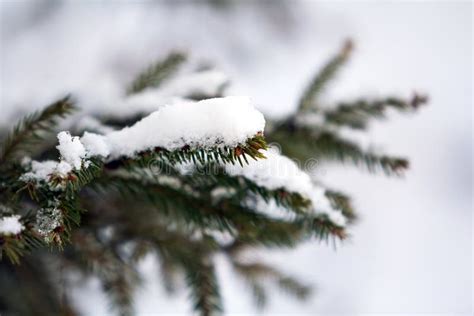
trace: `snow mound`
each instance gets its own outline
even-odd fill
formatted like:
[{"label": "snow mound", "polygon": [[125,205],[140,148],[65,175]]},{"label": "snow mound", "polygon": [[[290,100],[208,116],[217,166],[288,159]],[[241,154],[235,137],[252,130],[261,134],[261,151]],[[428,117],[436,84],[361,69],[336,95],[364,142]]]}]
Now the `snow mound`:
[{"label": "snow mound", "polygon": [[252,106],[249,97],[224,97],[208,99],[197,102],[182,102],[163,107],[144,118],[132,126],[107,134],[105,138],[112,157],[127,156],[133,156],[137,153],[157,147],[173,150],[178,149],[186,145],[192,147],[235,146],[254,136],[259,132],[263,131],[265,124],[264,116]]},{"label": "snow mound", "polygon": [[310,200],[316,213],[326,214],[331,221],[335,224],[342,227],[346,225],[346,219],[340,210],[334,209],[325,194],[325,190],[312,182],[310,177],[307,173],[300,169],[296,162],[280,154],[275,149],[271,149],[265,152],[267,159],[257,160],[250,160],[248,165],[241,166],[237,164],[233,165],[227,164],[223,166],[228,174],[235,176],[242,176],[252,181],[261,186],[271,190],[280,189],[284,189],[290,192],[299,193],[306,198]]},{"label": "snow mound", "polygon": [[15,235],[20,233],[24,228],[23,224],[20,221],[20,216],[18,215],[11,215],[13,216],[8,216],[1,218],[0,219],[0,235]]}]

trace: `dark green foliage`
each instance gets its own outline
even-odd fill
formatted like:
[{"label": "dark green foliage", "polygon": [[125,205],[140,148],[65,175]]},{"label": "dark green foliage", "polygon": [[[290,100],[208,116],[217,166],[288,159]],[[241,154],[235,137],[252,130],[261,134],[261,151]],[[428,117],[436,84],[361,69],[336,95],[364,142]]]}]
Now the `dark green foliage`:
[{"label": "dark green foliage", "polygon": [[135,80],[131,83],[127,91],[130,94],[138,93],[148,88],[154,87],[158,87],[160,85],[174,73],[175,73],[180,65],[184,62],[186,58],[184,54],[178,53],[171,53],[163,60],[157,62],[149,67],[137,76]]},{"label": "dark green foliage", "polygon": [[258,134],[253,137],[248,139],[245,144],[240,144],[233,148],[227,146],[223,147],[218,146],[209,148],[193,148],[186,146],[178,150],[171,151],[158,147],[151,151],[140,153],[138,157],[109,162],[109,166],[125,165],[150,167],[156,164],[160,165],[161,163],[166,162],[172,165],[189,162],[196,164],[203,164],[211,162],[218,162],[234,164],[239,163],[242,167],[244,162],[248,163],[247,159],[264,159],[265,155],[260,150],[268,149],[265,139],[262,134]]},{"label": "dark green foliage", "polygon": [[4,251],[6,255],[12,264],[19,264],[22,256],[25,252],[29,252],[36,248],[44,247],[43,241],[35,234],[28,230],[19,236],[0,236],[0,261]]},{"label": "dark green foliage", "polygon": [[101,174],[102,162],[96,159],[90,161],[89,166],[80,170],[75,170],[71,172],[67,178],[56,177],[52,176],[49,183],[53,187],[52,191],[48,186],[37,186],[33,183],[29,182],[16,193],[20,193],[26,189],[31,199],[37,203],[40,209],[56,209],[60,212],[62,220],[48,235],[43,236],[48,243],[53,243],[62,248],[64,242],[69,242],[70,236],[72,229],[80,225],[81,214],[86,211],[80,205],[78,198],[78,192],[85,186]]},{"label": "dark green foliage", "polygon": [[42,254],[34,253],[22,259],[21,265],[16,264],[12,264],[7,261],[3,261],[0,265],[0,311],[1,315],[16,316],[57,315],[65,315],[69,316],[78,315],[75,309],[66,296],[61,295],[64,289],[56,269],[61,267],[53,267],[58,261],[51,261],[52,257],[45,253]]},{"label": "dark green foliage", "polygon": [[206,254],[199,253],[195,253],[197,256],[192,258],[185,268],[186,274],[186,282],[190,290],[191,294],[190,294],[192,302],[196,311],[200,311],[201,315],[208,316],[222,311],[222,305],[214,266],[211,258],[206,257]]},{"label": "dark green foliage", "polygon": [[[64,267],[64,273],[73,270],[98,279],[109,299],[111,308],[121,315],[132,315],[134,294],[142,279],[136,269],[137,264],[146,257],[153,256],[159,263],[162,282],[170,293],[184,284],[187,288],[194,311],[202,316],[224,313],[214,258],[222,254],[248,286],[257,306],[263,307],[268,299],[268,286],[275,286],[298,299],[304,300],[311,294],[311,287],[265,263],[243,261],[242,257],[246,252],[274,248],[293,248],[304,242],[345,240],[348,236],[347,227],[336,226],[325,214],[313,212],[311,202],[299,193],[279,188],[270,190],[244,177],[227,174],[221,164],[238,164],[244,167],[252,160],[264,159],[268,141],[277,142],[285,155],[303,162],[316,158],[318,163],[328,162],[350,164],[375,172],[382,171],[388,175],[399,174],[408,167],[408,160],[367,151],[356,143],[342,137],[338,131],[341,126],[365,130],[371,118],[384,118],[388,108],[410,113],[427,100],[424,96],[416,95],[409,101],[394,97],[372,100],[364,99],[336,104],[332,107],[319,107],[319,96],[349,57],[353,45],[348,40],[339,53],[318,72],[305,90],[296,113],[281,121],[268,121],[265,136],[261,133],[234,147],[217,146],[210,148],[186,146],[174,151],[158,148],[139,153],[136,157],[102,161],[96,158],[89,159],[87,167],[70,172],[67,176],[51,175],[46,183],[19,180],[20,175],[30,170],[18,161],[45,132],[55,127],[58,119],[71,111],[73,106],[69,98],[65,98],[28,117],[18,125],[4,143],[0,160],[0,205],[7,206],[8,213],[20,215],[25,228],[19,235],[0,236],[0,253],[9,258],[0,262],[0,313],[8,315],[76,315],[65,287],[75,286],[61,280],[62,273],[54,272],[53,267]],[[183,54],[173,53],[139,75],[126,91],[131,95],[150,87],[158,87],[175,72],[185,59]],[[333,207],[340,210],[351,225],[357,218],[349,196],[336,190],[326,190],[326,195]],[[60,219],[55,228],[41,235],[38,231],[38,213],[53,214],[55,209],[60,211]],[[319,124],[301,124],[300,118],[314,113],[323,117]],[[118,128],[133,124],[140,116],[117,119],[112,123]],[[46,147],[37,157],[51,156],[56,153],[53,143],[45,141]],[[191,164],[194,168],[185,174],[177,169],[181,163]],[[278,216],[266,210],[276,205],[282,212]],[[257,209],[256,201],[268,203]],[[207,96],[181,96],[199,99]],[[47,244],[52,251],[44,251]]]}]

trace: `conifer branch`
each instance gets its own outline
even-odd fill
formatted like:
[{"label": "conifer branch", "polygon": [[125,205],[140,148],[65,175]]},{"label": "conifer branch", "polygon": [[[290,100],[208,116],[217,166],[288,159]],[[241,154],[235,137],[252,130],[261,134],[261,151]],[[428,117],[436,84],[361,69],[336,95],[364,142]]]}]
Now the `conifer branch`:
[{"label": "conifer branch", "polygon": [[241,176],[231,175],[226,172],[222,165],[214,163],[210,163],[203,165],[196,165],[192,171],[185,173],[178,171],[171,165],[166,162],[160,162],[144,168],[127,168],[128,174],[123,174],[124,177],[133,177],[136,179],[141,179],[143,186],[157,184],[161,184],[162,179],[166,181],[172,181],[172,187],[175,189],[184,189],[191,188],[203,195],[202,197],[211,201],[211,204],[222,199],[219,196],[213,197],[213,192],[223,190],[223,198],[232,201],[237,204],[249,198],[259,197],[267,203],[274,201],[277,205],[285,208],[289,211],[298,214],[303,214],[309,211],[311,203],[308,199],[304,197],[298,192],[291,192],[284,188],[270,189],[260,185],[245,177]]},{"label": "conifer branch", "polygon": [[204,258],[201,256],[194,259],[192,265],[188,265],[185,267],[186,273],[186,280],[191,292],[191,298],[193,302],[194,310],[203,316],[210,316],[222,311],[222,305],[216,276],[214,267],[209,258]]},{"label": "conifer branch", "polygon": [[[35,316],[38,315],[79,315],[67,296],[61,295],[60,290],[55,273],[52,266],[52,256],[35,253],[23,258],[21,264],[12,264],[6,261],[0,263],[0,310],[2,314],[9,315]],[[12,284],[16,285],[12,291]]]},{"label": "conifer branch", "polygon": [[[95,180],[101,175],[104,164],[99,158],[91,158],[85,163],[86,167],[78,170],[72,170],[67,176],[51,174],[45,184],[39,184],[33,179],[26,183],[20,191],[27,190],[31,198],[41,206],[38,212],[45,219],[41,221],[42,233],[46,242],[56,244],[62,248],[64,241],[68,241],[72,230],[75,226],[79,226],[81,215],[84,211],[79,205],[78,196],[80,190],[86,185]],[[219,159],[226,163],[240,161],[240,157],[247,154],[254,159],[265,157],[259,150],[267,147],[263,135],[257,135],[247,140],[246,144],[231,148],[226,147],[222,150],[218,149],[199,149],[191,150],[187,148],[175,151],[155,149],[152,155],[146,153],[140,154],[136,159],[128,159],[127,163],[131,166],[150,164],[152,160],[165,161],[169,163],[182,163],[188,161],[199,162],[203,164],[214,159]],[[219,225],[229,226],[223,221]],[[108,165],[109,169],[115,162],[111,162]],[[201,201],[203,208],[206,203]],[[123,186],[130,188],[129,184]],[[225,217],[219,217],[225,221]],[[55,201],[53,206],[51,201]],[[185,211],[189,212],[189,208]]]},{"label": "conifer branch", "polygon": [[17,124],[3,142],[0,157],[0,166],[8,162],[12,163],[16,156],[27,153],[31,150],[33,145],[42,139],[44,133],[52,130],[56,126],[58,118],[62,118],[69,114],[75,109],[74,105],[69,96],[67,96],[49,105],[44,109],[27,116]]},{"label": "conifer branch", "polygon": [[389,107],[401,112],[411,112],[417,110],[419,107],[427,102],[426,96],[414,94],[410,101],[405,100],[401,98],[391,97],[370,101],[365,99],[361,99],[354,102],[348,102],[340,103],[336,108],[325,111],[324,115],[327,123],[338,125],[346,125],[356,129],[366,129],[368,121],[372,118],[379,119],[384,118]]},{"label": "conifer branch", "polygon": [[357,144],[351,141],[344,139],[333,132],[324,130],[320,131],[307,128],[297,128],[289,131],[285,127],[266,135],[270,142],[275,141],[282,145],[283,153],[297,158],[303,160],[315,157],[321,161],[333,161],[350,164],[363,168],[373,173],[381,171],[388,175],[401,175],[409,166],[409,162],[405,158],[393,157],[386,155],[381,155],[364,150]]},{"label": "conifer branch", "polygon": [[104,292],[108,295],[112,307],[118,310],[120,315],[124,316],[133,315],[133,296],[135,288],[139,285],[141,281],[137,272],[127,261],[123,260],[112,244],[102,242],[95,234],[79,232],[75,234],[73,242],[73,249],[75,249],[76,260],[82,261],[81,266],[87,267],[85,273],[91,273],[100,279]]},{"label": "conifer branch", "polygon": [[149,67],[139,74],[137,76],[131,84],[127,90],[128,94],[134,94],[142,91],[148,88],[157,87],[163,83],[167,79],[174,74],[182,63],[186,60],[186,56],[181,53],[174,52],[170,54],[163,60],[157,62]]},{"label": "conifer branch", "polygon": [[247,283],[253,291],[257,306],[264,308],[266,301],[266,297],[265,284],[272,283],[278,286],[283,291],[291,295],[300,300],[306,300],[311,293],[311,287],[303,284],[294,278],[283,273],[275,268],[260,262],[245,263],[231,257],[231,262],[234,269]]},{"label": "conifer branch", "polygon": [[[150,203],[156,206],[155,211],[166,216],[173,222],[184,222],[187,226],[199,229],[210,229],[227,232],[235,236],[241,245],[275,247],[291,247],[303,239],[314,238],[327,241],[331,236],[340,239],[346,238],[344,229],[336,226],[322,215],[306,214],[289,220],[273,218],[246,207],[232,200],[223,199],[217,204],[209,204],[209,200],[206,195],[199,196],[178,188],[174,189],[164,185],[145,183],[138,180],[115,177],[111,180],[96,184],[104,190],[111,188],[120,192],[120,205],[126,208],[126,201],[132,200]],[[138,217],[126,220],[132,224],[136,221],[146,220],[154,214],[147,214],[142,218]],[[142,225],[137,221],[136,226]],[[203,192],[207,191],[202,187]]]},{"label": "conifer branch", "polygon": [[334,77],[337,73],[341,67],[347,60],[349,58],[353,48],[353,44],[351,40],[346,40],[343,45],[340,51],[331,59],[327,62],[320,71],[316,74],[307,87],[304,92],[300,100],[299,105],[299,111],[305,111],[317,105],[316,103],[317,99],[323,90],[327,85]]},{"label": "conifer branch", "polygon": [[174,189],[164,185],[145,183],[138,180],[130,179],[126,179],[114,177],[112,181],[101,181],[96,183],[102,190],[113,189],[120,193],[122,203],[132,198],[139,199],[143,202],[149,203],[156,206],[155,211],[169,217],[175,221],[186,223],[192,227],[214,229],[222,231],[233,232],[234,228],[237,223],[248,221],[248,226],[257,221],[261,216],[253,212],[249,212],[240,214],[232,214],[232,211],[237,212],[237,206],[230,206],[226,209],[206,203],[207,200],[199,197],[182,189]]},{"label": "conifer branch", "polygon": [[401,175],[409,166],[408,160],[402,158],[386,156],[364,151],[361,147],[354,143],[337,136],[332,133],[323,133],[313,142],[314,149],[322,159],[326,159],[338,161],[344,163],[352,163],[359,167],[364,167],[371,172],[383,171],[387,175]]},{"label": "conifer branch", "polygon": [[[294,167],[290,159],[275,160],[271,151],[264,154],[267,144],[262,132],[265,120],[246,98],[233,97],[167,107],[149,118],[145,118],[133,126],[102,135],[85,135],[80,139],[64,133],[59,137],[61,160],[20,164],[16,158],[31,150],[31,145],[75,107],[67,97],[22,120],[5,141],[0,158],[0,201],[14,209],[0,232],[0,256],[6,254],[11,263],[2,261],[0,265],[0,313],[6,303],[8,312],[31,315],[31,308],[16,308],[18,297],[5,303],[2,297],[12,289],[2,286],[6,275],[8,284],[19,282],[18,292],[42,314],[74,314],[66,295],[60,300],[60,289],[46,282],[48,273],[34,249],[48,245],[57,246],[65,251],[50,254],[55,260],[98,278],[112,305],[120,315],[131,315],[133,311],[133,294],[140,281],[135,265],[147,255],[155,255],[160,261],[165,286],[169,291],[175,287],[175,275],[184,276],[195,312],[204,315],[213,315],[223,310],[213,258],[218,254],[225,254],[231,260],[235,270],[248,284],[260,307],[267,301],[266,285],[273,284],[299,299],[305,299],[310,293],[310,287],[266,264],[240,261],[239,256],[245,249],[292,248],[307,240],[329,241],[344,240],[348,235],[346,223],[354,223],[356,215],[350,198],[337,190],[311,191],[315,186],[303,171],[286,179],[261,179],[255,170],[274,170],[272,162],[290,162],[287,166]],[[324,110],[318,107],[319,96],[349,57],[353,44],[348,40],[339,53],[330,60],[309,84],[300,100],[298,113],[275,126],[266,136],[282,145],[283,152],[301,160],[311,158],[346,163],[389,174],[398,174],[409,166],[406,160],[373,153],[340,136],[337,129],[342,126],[364,129],[371,118],[383,118],[388,108],[409,112],[427,101],[425,96],[416,95],[409,101],[393,97],[371,101],[363,99],[339,104],[334,109]],[[127,94],[135,94],[152,87],[159,87],[175,73],[186,57],[182,54],[173,53],[137,76],[127,89]],[[177,96],[198,99],[221,93],[227,78],[219,73],[201,73],[191,77]],[[209,115],[223,118],[219,123],[189,128],[196,121],[208,121]],[[20,271],[18,262],[35,263],[38,259],[39,268]],[[276,214],[263,209],[265,201],[271,209],[275,206],[289,214]],[[313,120],[298,120],[305,114],[316,114],[317,126],[312,126]],[[22,210],[33,205],[38,208],[27,215]],[[42,157],[52,155],[53,147],[42,153]],[[189,115],[194,121],[183,120],[183,114]],[[269,159],[253,164],[250,160],[266,159],[265,154]],[[183,171],[188,164],[193,167],[191,172]],[[24,284],[34,285],[31,291]],[[202,89],[201,82],[206,83],[206,89]],[[31,299],[34,293],[40,299]],[[35,273],[41,275],[30,280]]]},{"label": "conifer branch", "polygon": [[177,232],[170,231],[165,227],[161,226],[156,235],[152,232],[144,233],[140,234],[141,238],[149,238],[158,252],[160,256],[165,257],[169,260],[173,261],[181,267],[185,273],[186,282],[190,291],[190,297],[193,303],[193,307],[196,312],[203,316],[214,315],[222,311],[222,304],[214,266],[212,259],[212,254],[218,249],[215,241],[210,236],[203,236],[199,239],[193,238]]},{"label": "conifer branch", "polygon": [[60,248],[64,246],[64,242],[68,242],[73,228],[80,225],[81,214],[85,212],[78,199],[78,195],[81,189],[100,175],[102,170],[102,161],[95,159],[91,159],[86,167],[79,170],[74,170],[69,173],[67,177],[51,174],[48,184],[38,185],[32,180],[22,187],[17,194],[27,191],[31,199],[39,204],[39,208],[36,212],[36,225],[39,231],[34,234],[42,237],[48,244],[57,244]]},{"label": "conifer branch", "polygon": [[159,147],[138,154],[137,157],[112,160],[106,164],[106,167],[113,169],[124,165],[130,167],[138,166],[147,167],[155,165],[159,165],[164,162],[174,165],[184,163],[203,164],[214,162],[220,162],[234,164],[238,163],[242,165],[250,158],[255,160],[260,159],[265,159],[265,155],[259,150],[266,150],[268,147],[262,133],[259,133],[253,137],[246,140],[246,142],[235,147],[223,146],[217,146],[206,148],[202,147],[192,148],[189,146],[185,146],[177,150],[170,150]]},{"label": "conifer branch", "polygon": [[340,209],[344,216],[348,221],[349,223],[353,223],[356,219],[357,221],[357,216],[351,200],[348,196],[341,192],[333,190],[327,190],[326,195],[336,209]]},{"label": "conifer branch", "polygon": [[[12,264],[20,264],[21,259],[26,253],[30,253],[32,250],[44,247],[45,244],[38,234],[33,230],[34,220],[33,214],[30,212],[21,218],[21,223],[25,226],[21,233],[16,234],[0,235],[0,261],[1,263],[4,253]],[[1,216],[6,214],[0,214]]]},{"label": "conifer branch", "polygon": [[168,257],[164,256],[160,256],[159,259],[161,277],[165,291],[169,294],[173,294],[176,290],[178,286],[178,282],[180,274],[179,275],[179,270]]}]

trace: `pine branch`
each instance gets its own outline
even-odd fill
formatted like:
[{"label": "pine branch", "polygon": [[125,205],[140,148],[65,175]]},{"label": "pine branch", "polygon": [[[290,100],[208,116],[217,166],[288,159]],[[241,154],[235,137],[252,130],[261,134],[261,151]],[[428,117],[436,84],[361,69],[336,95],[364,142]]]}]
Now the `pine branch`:
[{"label": "pine branch", "polygon": [[320,158],[339,161],[343,163],[351,162],[352,163],[359,167],[364,167],[371,172],[383,171],[387,175],[399,175],[409,167],[408,162],[405,158],[392,157],[384,155],[378,155],[374,153],[364,151],[361,147],[354,143],[339,137],[332,133],[322,133],[313,143],[315,151],[318,153]]},{"label": "pine branch", "polygon": [[167,294],[174,294],[178,286],[178,282],[179,272],[178,268],[170,259],[164,256],[159,257],[161,278],[163,283],[163,286]]},{"label": "pine branch", "polygon": [[74,309],[67,297],[61,297],[60,290],[54,279],[51,267],[51,258],[37,253],[23,258],[21,265],[11,264],[3,261],[0,265],[0,313],[3,315],[22,315],[26,316],[47,315],[68,315],[73,316],[79,314]]},{"label": "pine branch", "polygon": [[164,162],[150,166],[152,168],[132,168],[128,169],[130,175],[122,175],[138,179],[142,179],[144,185],[155,184],[159,184],[163,181],[171,181],[173,186],[178,189],[184,190],[190,187],[199,192],[203,198],[208,200],[211,204],[216,202],[222,198],[212,194],[219,190],[231,193],[223,195],[226,200],[231,200],[237,204],[250,198],[258,197],[262,199],[267,203],[274,201],[276,205],[286,208],[289,212],[293,212],[297,214],[303,214],[309,211],[311,203],[308,199],[304,197],[298,192],[290,192],[283,188],[271,189],[262,186],[243,176],[235,176],[228,174],[221,165],[214,163],[210,163],[203,165],[196,165],[193,170],[184,174],[174,169],[173,166]]},{"label": "pine branch", "polygon": [[242,277],[253,291],[257,306],[264,307],[267,297],[264,285],[269,282],[275,284],[283,291],[292,295],[299,300],[303,300],[307,299],[311,292],[311,287],[303,284],[301,282],[290,276],[286,275],[280,271],[268,265],[259,262],[247,263],[243,263],[236,259],[231,257],[231,262],[235,272]]},{"label": "pine branch", "polygon": [[286,220],[271,218],[263,216],[261,220],[252,225],[247,225],[242,221],[239,227],[237,228],[238,232],[234,242],[227,247],[232,252],[239,252],[243,249],[257,247],[274,248],[292,248],[301,242],[308,240],[326,241],[339,239],[344,240],[347,236],[344,228],[335,225],[324,215],[317,214],[298,217],[291,220]]},{"label": "pine branch", "polygon": [[47,243],[53,243],[61,247],[69,240],[73,228],[80,225],[81,214],[86,211],[81,207],[78,195],[81,189],[95,179],[101,174],[103,163],[97,159],[90,159],[87,166],[79,170],[74,170],[66,177],[62,177],[55,175],[51,175],[48,184],[39,185],[32,181],[26,183],[16,194],[20,194],[23,191],[27,191],[31,199],[39,204],[39,208],[36,213],[36,225],[39,233]]},{"label": "pine branch", "polygon": [[334,161],[344,163],[349,163],[366,169],[370,172],[374,172],[382,171],[387,175],[400,175],[409,167],[409,163],[405,158],[392,157],[385,155],[381,155],[366,151],[357,144],[345,139],[330,131],[318,131],[306,128],[299,128],[291,130],[281,128],[266,136],[270,142],[277,142],[282,146],[282,150],[285,155],[295,157],[303,161],[314,157],[321,161]]},{"label": "pine branch", "polygon": [[184,54],[179,53],[175,52],[170,54],[163,60],[157,62],[145,70],[136,77],[127,90],[128,94],[134,94],[142,91],[148,88],[153,87],[157,87],[160,85],[177,71],[178,67],[185,61],[186,57]]},{"label": "pine branch", "polygon": [[365,129],[370,118],[380,119],[385,117],[387,108],[392,108],[401,112],[411,112],[415,110],[420,106],[427,102],[427,97],[422,95],[415,94],[410,101],[395,97],[391,97],[370,101],[365,99],[361,99],[353,102],[340,103],[335,109],[331,109],[324,112],[326,122],[338,125],[346,125],[356,129]]},{"label": "pine branch", "polygon": [[230,147],[226,146],[222,147],[218,146],[206,148],[193,148],[186,146],[177,150],[168,150],[164,148],[157,147],[152,150],[140,153],[137,157],[118,159],[107,163],[106,167],[112,169],[117,168],[124,165],[130,167],[138,166],[145,167],[149,167],[155,165],[159,165],[165,162],[172,165],[185,163],[202,164],[213,162],[218,162],[235,164],[238,163],[242,165],[249,158],[256,160],[265,158],[265,155],[259,150],[264,150],[268,148],[263,134],[259,133],[253,137],[246,140],[245,144],[241,144],[234,147]]},{"label": "pine branch", "polygon": [[347,60],[348,59],[353,48],[353,44],[351,40],[346,40],[343,46],[340,51],[315,75],[308,86],[305,90],[300,100],[299,105],[299,111],[304,111],[308,110],[312,107],[316,106],[317,99],[323,90],[334,77]]},{"label": "pine branch", "polygon": [[85,272],[97,276],[101,282],[103,290],[108,296],[112,307],[118,311],[121,316],[133,315],[133,295],[135,290],[141,281],[137,272],[128,262],[123,259],[114,246],[107,242],[102,240],[96,236],[96,232],[79,232],[74,235],[73,248],[74,253],[70,255],[69,260],[81,261],[78,264],[86,268]]},{"label": "pine branch", "polygon": [[191,293],[191,297],[194,306],[194,310],[203,316],[210,316],[222,311],[222,306],[217,279],[215,273],[215,269],[209,258],[201,258],[201,260],[197,259],[195,260],[194,264],[186,266],[186,281]]},{"label": "pine branch", "polygon": [[[186,277],[186,282],[190,291],[190,296],[193,303],[194,310],[202,316],[214,315],[222,311],[222,305],[214,266],[212,262],[212,253],[218,249],[214,240],[208,236],[202,236],[202,238],[193,238],[175,231],[170,231],[167,227],[158,225],[157,229],[153,231],[140,232],[137,236],[141,239],[146,238],[153,242],[155,248],[159,255],[177,264],[184,270]],[[131,227],[135,231],[138,227]]]},{"label": "pine branch", "polygon": [[[310,215],[298,217],[293,220],[272,218],[229,200],[222,199],[218,204],[210,204],[208,198],[187,193],[182,189],[174,189],[160,185],[140,182],[139,180],[114,178],[114,180],[103,182],[104,190],[108,187],[116,188],[121,194],[117,203],[117,207],[123,209],[123,218],[120,222],[125,222],[134,227],[140,227],[142,234],[146,231],[156,231],[155,222],[151,220],[157,212],[165,216],[160,218],[174,224],[181,223],[191,229],[198,229],[228,232],[236,238],[238,244],[242,246],[292,247],[302,240],[313,238],[327,240],[331,237],[340,239],[345,238],[344,228],[337,227],[321,215]],[[156,206],[149,213],[139,214],[139,210],[143,211],[147,209],[143,203],[149,203]],[[131,216],[128,207],[133,207],[135,213]],[[135,201],[130,206],[127,201]]]},{"label": "pine branch", "polygon": [[[168,217],[174,222],[182,223],[188,226],[195,227],[213,229],[221,231],[233,232],[237,221],[247,221],[249,225],[258,221],[261,216],[254,212],[249,212],[233,213],[238,211],[236,206],[230,206],[226,209],[209,204],[209,200],[201,198],[186,190],[171,188],[165,185],[153,184],[134,179],[127,179],[114,177],[109,180],[102,179],[94,184],[102,190],[114,190],[120,194],[119,197],[123,206],[128,201],[132,200],[150,204],[155,206],[155,211]],[[138,226],[149,225],[153,225],[152,222],[145,222],[151,217],[156,215],[150,213],[147,217],[141,218],[138,217],[129,219]],[[143,224],[139,221],[145,221]]]},{"label": "pine branch", "polygon": [[[42,234],[48,243],[54,243],[61,247],[64,241],[68,241],[71,232],[74,226],[79,226],[81,215],[84,211],[78,203],[78,193],[84,186],[93,181],[102,174],[103,164],[99,158],[91,158],[83,163],[86,167],[70,172],[67,176],[52,174],[46,184],[42,183],[35,183],[36,180],[32,179],[23,186],[19,191],[28,190],[30,197],[42,206],[37,214],[41,214],[41,219]],[[158,161],[170,163],[194,162],[198,161],[203,164],[209,161],[216,161],[220,160],[226,163],[241,162],[241,156],[247,161],[246,154],[254,159],[265,157],[259,150],[267,147],[263,135],[259,134],[247,140],[245,144],[232,148],[224,148],[196,149],[184,148],[180,150],[172,151],[157,148],[152,153],[146,152],[133,159],[127,159],[125,163],[132,167],[139,165],[150,165]],[[119,160],[107,164],[109,168],[118,162],[124,164],[123,160]],[[229,226],[225,223],[221,222],[220,225]],[[204,207],[206,201],[201,201]],[[56,201],[52,206],[51,201]]]},{"label": "pine branch", "polygon": [[45,244],[38,234],[33,230],[34,222],[34,218],[32,212],[30,212],[23,216],[22,215],[21,221],[24,226],[23,230],[20,234],[14,235],[0,235],[0,263],[3,258],[3,254],[7,255],[6,256],[12,264],[20,264],[21,258],[26,254],[31,252],[32,250],[44,247]]},{"label": "pine branch", "polygon": [[0,166],[8,162],[13,163],[15,158],[22,154],[28,153],[33,145],[42,139],[44,133],[52,130],[57,123],[57,120],[64,117],[75,109],[74,105],[69,96],[68,96],[51,104],[44,109],[27,116],[17,124],[3,142],[2,149],[0,156]]},{"label": "pine branch", "polygon": [[327,190],[326,195],[333,205],[335,209],[337,209],[341,210],[344,216],[345,216],[349,223],[353,223],[356,219],[357,221],[357,216],[353,207],[350,197],[346,196],[344,193],[333,190]]},{"label": "pine branch", "polygon": [[[89,150],[80,156],[82,169],[75,169],[63,174],[58,166],[50,168],[52,175],[38,175],[17,162],[21,155],[31,150],[31,145],[56,124],[56,119],[70,112],[74,107],[69,98],[64,98],[21,122],[7,139],[0,156],[0,201],[16,206],[14,214],[25,214],[17,210],[37,204],[37,212],[21,216],[22,232],[16,235],[6,230],[5,236],[0,236],[0,254],[6,254],[12,263],[25,262],[29,265],[36,256],[32,249],[50,244],[65,247],[64,251],[52,253],[56,261],[98,277],[113,306],[123,315],[133,314],[133,293],[140,282],[135,266],[146,255],[155,254],[160,260],[165,287],[172,290],[178,273],[185,278],[196,313],[212,315],[223,311],[213,258],[218,252],[228,255],[237,271],[248,283],[259,305],[263,305],[267,299],[265,281],[275,285],[299,299],[306,299],[311,289],[297,280],[266,264],[240,262],[237,257],[244,249],[273,248],[293,248],[307,240],[329,241],[342,240],[348,237],[345,227],[337,226],[330,216],[312,209],[311,201],[298,192],[289,192],[283,188],[267,189],[244,177],[226,174],[224,164],[239,164],[245,168],[250,159],[263,159],[267,143],[261,132],[235,146],[223,146],[225,139],[219,139],[213,147],[202,147],[190,144],[173,151],[158,147],[135,154],[133,150],[125,157],[116,158],[93,156]],[[313,157],[361,166],[373,171],[383,170],[388,174],[397,174],[409,166],[406,160],[368,152],[334,132],[328,127],[348,126],[364,129],[370,118],[383,118],[387,107],[406,112],[426,102],[426,97],[415,95],[411,102],[392,97],[373,101],[361,100],[339,104],[335,109],[324,111],[317,107],[320,95],[347,60],[352,49],[352,43],[347,41],[341,51],[327,63],[313,79],[301,99],[298,113],[273,129],[269,139],[281,143],[284,152],[302,160]],[[74,314],[67,301],[58,302],[58,290],[48,284],[38,290],[50,272],[30,269],[20,277],[10,278],[17,267],[7,262],[0,262],[0,313],[4,312],[4,305],[15,313],[29,315],[32,309],[19,306],[25,301],[43,314]],[[174,74],[185,59],[184,55],[174,53],[138,75],[127,90],[128,94],[138,93],[148,88],[160,86]],[[340,210],[350,223],[356,219],[350,198],[340,192],[330,189],[325,194],[334,209]],[[222,78],[210,89],[193,88],[195,82],[211,82],[203,77],[192,77],[191,84],[181,97],[202,99],[207,94],[222,93]],[[324,119],[321,127],[299,126],[298,116],[313,111]],[[289,211],[283,216],[275,215],[256,206],[261,200]],[[193,172],[184,173],[178,169],[185,163],[194,166]],[[57,155],[52,148],[41,156]],[[3,284],[14,284],[18,294]],[[32,177],[19,177],[27,171],[33,172]],[[149,134],[148,125],[144,126],[143,134]],[[191,117],[203,112],[199,108]],[[24,288],[31,283],[34,289]],[[32,257],[20,258],[27,253]]]},{"label": "pine branch", "polygon": [[263,199],[267,203],[274,201],[277,206],[285,207],[290,213],[303,214],[308,212],[311,205],[310,201],[304,197],[298,192],[290,192],[283,188],[280,188],[272,190],[260,185],[245,177],[241,176],[232,176],[228,174],[222,169],[217,168],[213,165],[208,165],[202,168],[198,168],[195,172],[190,175],[186,176],[186,181],[196,187],[206,188],[207,187],[209,191],[216,188],[224,188],[231,189],[235,191],[233,195],[225,199],[231,199],[234,203],[238,203],[247,199],[256,196]]}]

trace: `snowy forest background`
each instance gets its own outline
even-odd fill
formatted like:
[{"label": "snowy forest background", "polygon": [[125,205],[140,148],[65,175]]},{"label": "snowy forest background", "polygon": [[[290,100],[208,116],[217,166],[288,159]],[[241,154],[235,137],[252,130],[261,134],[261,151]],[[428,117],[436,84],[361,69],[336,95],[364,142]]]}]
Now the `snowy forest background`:
[{"label": "snowy forest background", "polygon": [[[351,230],[352,238],[336,250],[330,245],[312,243],[293,251],[260,253],[265,259],[276,263],[280,268],[314,284],[318,288],[311,300],[302,304],[275,293],[265,313],[315,314],[348,313],[471,313],[473,305],[472,278],[473,273],[472,204],[472,4],[468,2],[387,3],[335,3],[304,1],[231,1],[215,4],[211,1],[190,2],[156,1],[33,1],[1,1],[0,126],[4,129],[22,114],[44,105],[69,91],[83,100],[91,101],[113,95],[133,71],[177,48],[189,52],[192,60],[209,60],[231,79],[229,94],[250,95],[266,116],[281,117],[293,110],[302,88],[313,73],[348,36],[356,42],[354,56],[342,74],[326,93],[327,100],[338,100],[366,95],[395,94],[404,95],[414,89],[430,94],[430,103],[420,114],[371,125],[370,138],[359,141],[386,144],[386,151],[408,155],[412,167],[402,180],[367,175],[352,168],[342,169],[329,166],[316,170],[327,184],[339,187],[353,196],[361,219]],[[167,298],[159,286],[152,260],[146,260],[141,268],[150,278],[136,298],[138,315],[157,313],[185,314],[189,311],[185,292]],[[241,284],[234,280],[223,260],[218,269],[227,313],[253,313],[254,309]],[[87,315],[107,315],[107,306],[94,280],[85,280],[83,289],[77,293],[79,308]]]}]

